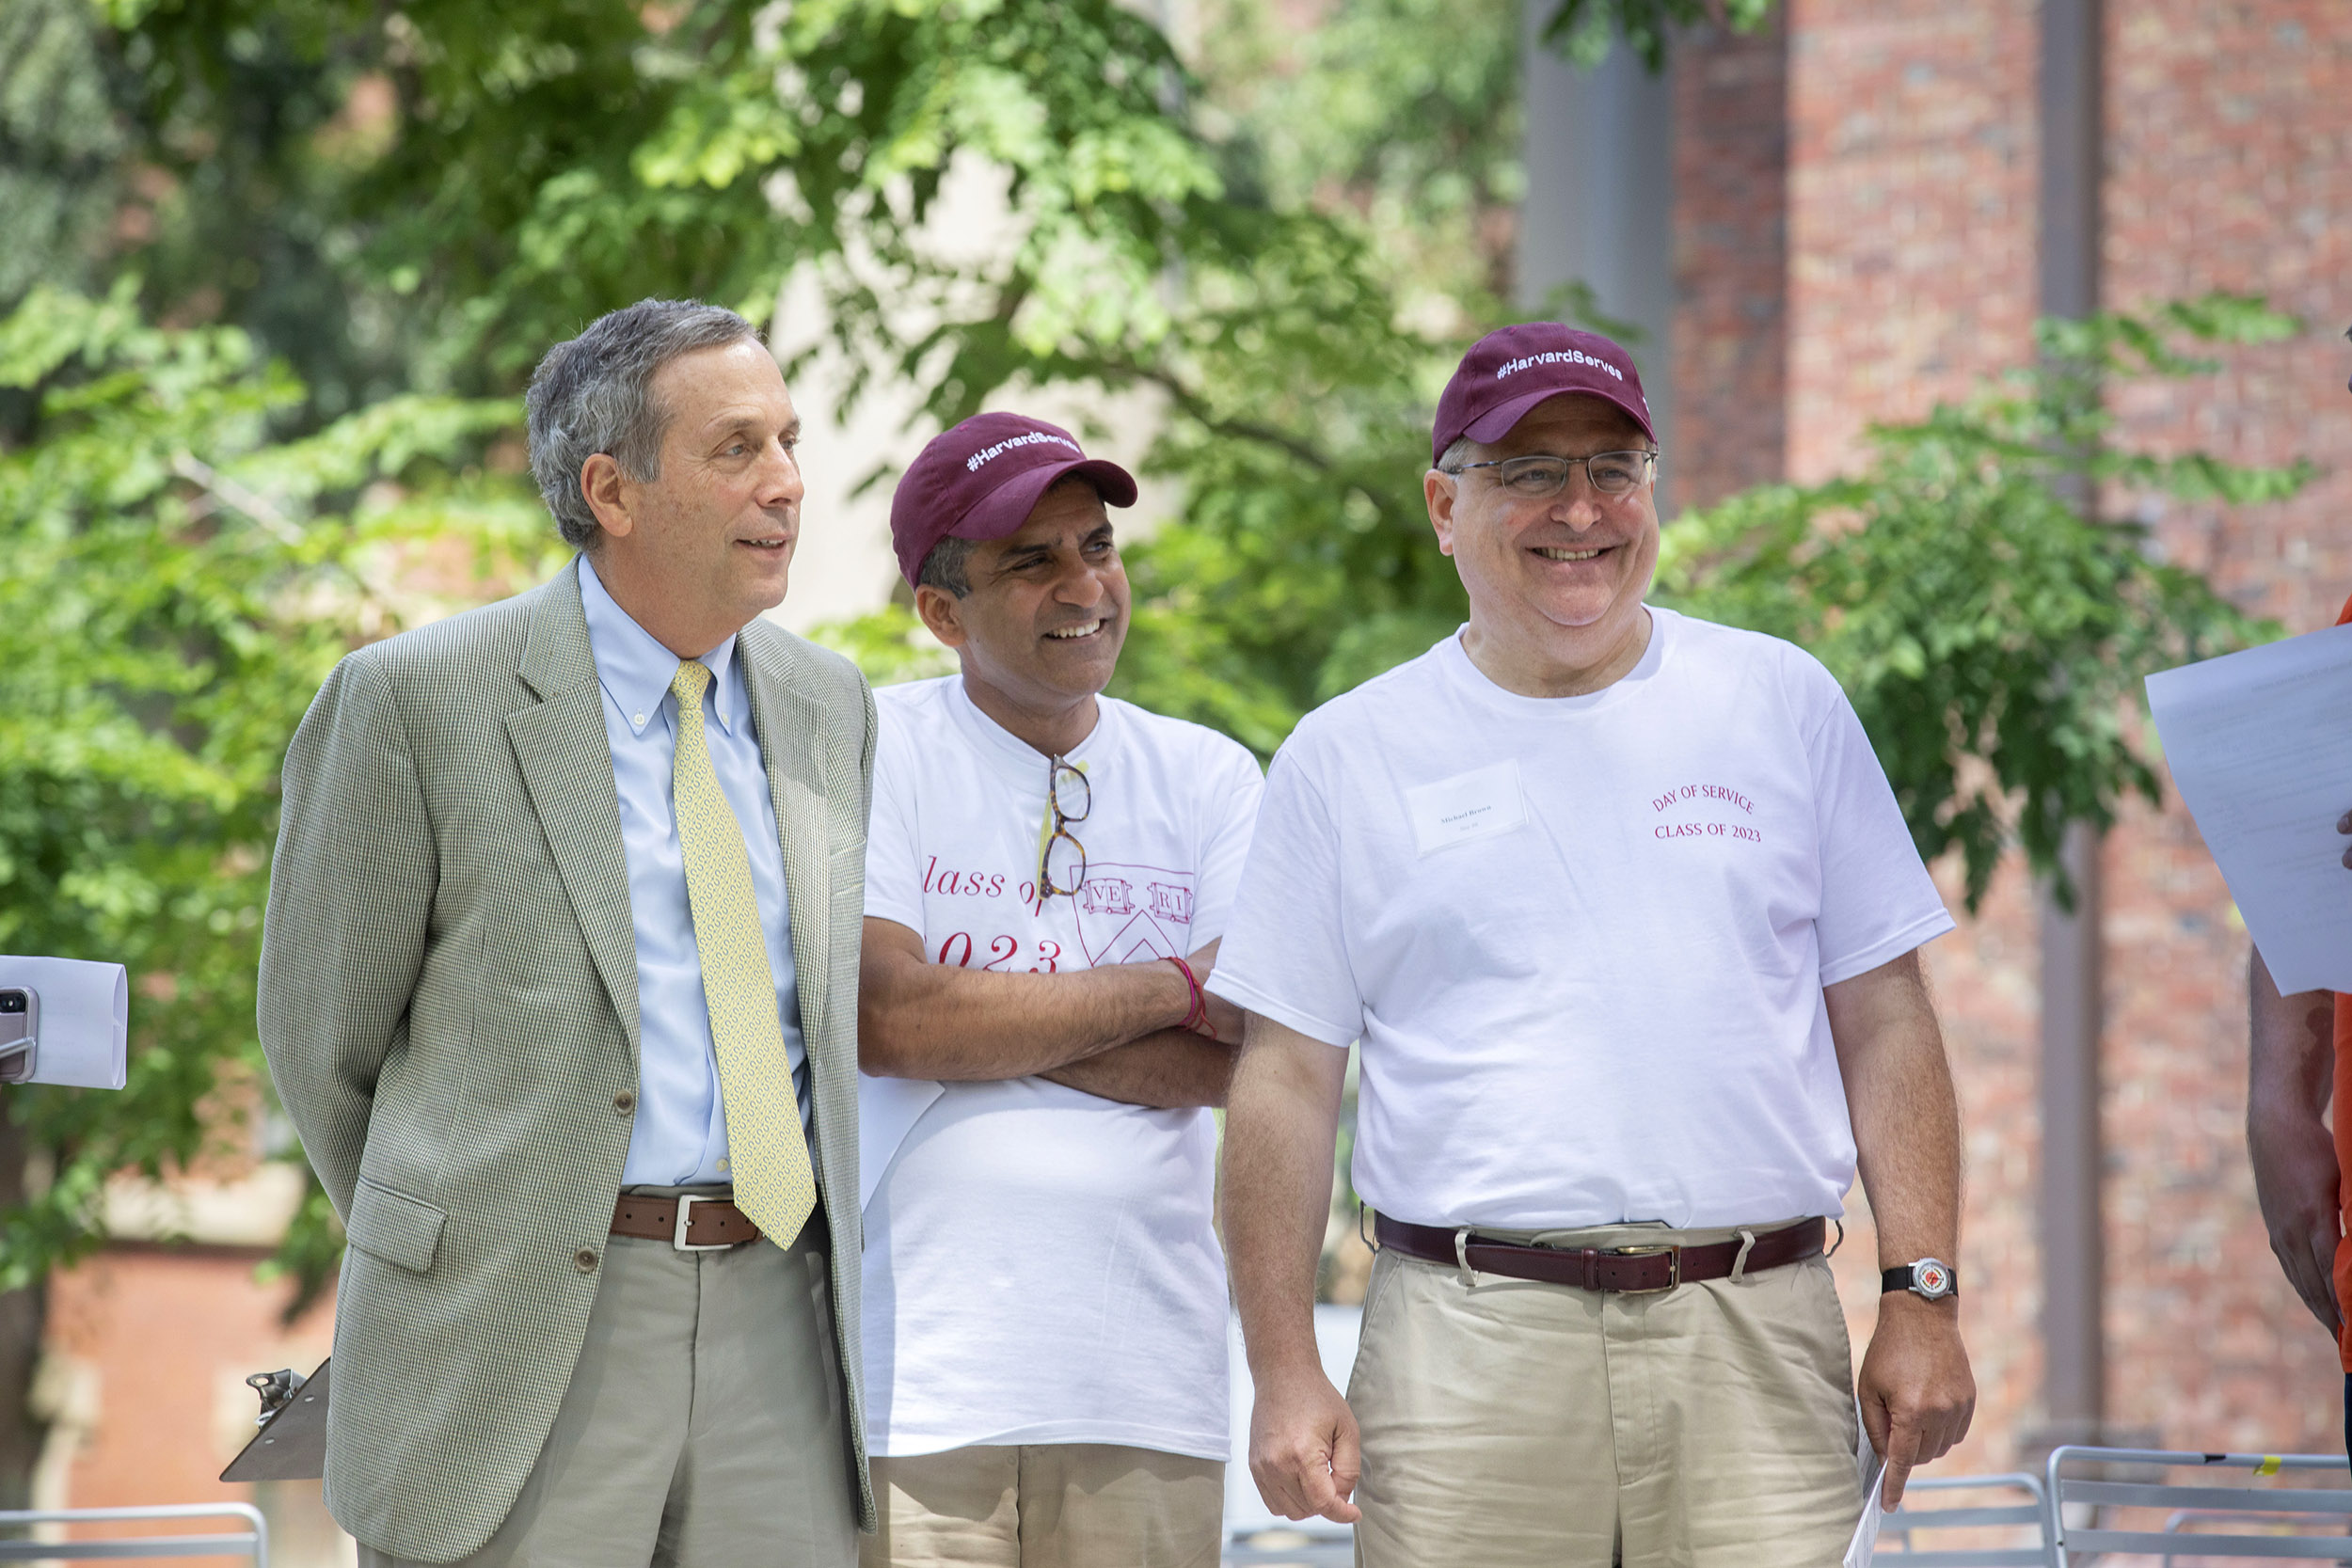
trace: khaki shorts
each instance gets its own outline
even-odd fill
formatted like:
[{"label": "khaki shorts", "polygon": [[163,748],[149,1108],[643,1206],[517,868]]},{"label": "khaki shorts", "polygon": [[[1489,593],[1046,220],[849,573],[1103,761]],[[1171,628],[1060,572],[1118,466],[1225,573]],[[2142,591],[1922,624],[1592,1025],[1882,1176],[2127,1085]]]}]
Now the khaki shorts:
[{"label": "khaki shorts", "polygon": [[[1601,1293],[1482,1274],[1466,1285],[1459,1271],[1384,1251],[1375,1261],[1348,1397],[1363,1435],[1357,1561],[1367,1568],[1476,1563],[1481,1568],[1827,1568],[1839,1562],[1861,1509],[1850,1346],[1827,1261],[1818,1258],[1731,1280],[1696,1282],[1657,1294]],[[1620,1227],[1541,1235],[1546,1243],[1564,1245],[1706,1244],[1737,1233]]]},{"label": "khaki shorts", "polygon": [[861,1541],[861,1568],[1217,1568],[1223,1543],[1223,1462],[1113,1445],[1053,1444],[1025,1446],[977,1446],[929,1455],[872,1458],[871,1474],[880,1513],[880,1530]]}]

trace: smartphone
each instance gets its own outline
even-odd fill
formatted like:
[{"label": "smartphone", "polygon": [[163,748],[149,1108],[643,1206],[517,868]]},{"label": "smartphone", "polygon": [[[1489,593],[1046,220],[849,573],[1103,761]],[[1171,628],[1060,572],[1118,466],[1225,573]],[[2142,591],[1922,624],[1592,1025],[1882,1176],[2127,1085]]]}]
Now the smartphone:
[{"label": "smartphone", "polygon": [[39,994],[29,987],[0,987],[0,1083],[13,1084],[28,1082],[35,1072],[39,1028]]}]

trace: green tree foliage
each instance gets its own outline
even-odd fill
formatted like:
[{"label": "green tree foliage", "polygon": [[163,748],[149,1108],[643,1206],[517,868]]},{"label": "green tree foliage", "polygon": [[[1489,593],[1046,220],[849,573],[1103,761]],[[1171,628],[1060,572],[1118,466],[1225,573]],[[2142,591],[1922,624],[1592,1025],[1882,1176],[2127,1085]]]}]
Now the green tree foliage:
[{"label": "green tree foliage", "polygon": [[1769,19],[1775,0],[1559,0],[1541,30],[1541,40],[1587,70],[1599,64],[1621,39],[1653,73],[1663,71],[1674,31],[1713,22],[1741,33],[1759,30]]},{"label": "green tree foliage", "polygon": [[[1183,75],[1164,39],[1134,10],[1106,0],[944,7],[826,0],[771,10],[715,0],[660,8],[479,7],[456,0],[415,0],[379,22],[376,6],[354,7],[307,52],[390,87],[396,133],[340,194],[360,237],[356,270],[436,324],[412,374],[510,388],[540,353],[596,313],[649,293],[695,294],[765,319],[788,272],[811,268],[840,343],[879,374],[914,375],[953,413],[1017,370],[1054,373],[1072,351],[1140,351],[1165,328],[1161,278],[1192,206],[1216,193],[1216,171],[1165,103]],[[256,26],[284,8],[260,0],[189,0],[175,12],[174,35],[199,41],[250,12]],[[1010,209],[999,222],[983,198],[978,236],[950,212],[958,160]]]},{"label": "green tree foliage", "polygon": [[16,0],[0,11],[0,209],[10,215],[9,244],[0,253],[0,303],[13,303],[40,281],[77,281],[96,257],[99,234],[113,213],[110,177],[126,140],[106,99],[93,16],[79,0]]},{"label": "green tree foliage", "polygon": [[1700,615],[1788,637],[1820,656],[1845,686],[1888,774],[1923,856],[1960,851],[1972,909],[2012,843],[2070,898],[2057,852],[2070,822],[2108,827],[2124,797],[2160,798],[2137,720],[2146,673],[2277,634],[2233,607],[2194,573],[2156,559],[2144,526],[2110,517],[2137,491],[2249,505],[2290,497],[2314,475],[2307,463],[2273,469],[2238,467],[2200,452],[2164,458],[2118,449],[2100,388],[2118,376],[2195,376],[2219,368],[2178,345],[2275,341],[2297,326],[2249,299],[2217,295],[2137,316],[2039,323],[2040,364],[1964,407],[1941,406],[1920,423],[1874,429],[1871,460],[1857,474],[1815,486],[1765,486],[1682,518],[1667,532],[1660,577],[1664,600]]},{"label": "green tree foliage", "polygon": [[1203,26],[1201,128],[1216,149],[1230,189],[1276,210],[1341,212],[1358,220],[1404,317],[1439,335],[1498,318],[1512,294],[1517,208],[1525,185],[1518,0],[1349,0],[1311,30],[1301,30],[1273,0],[1217,0]]},{"label": "green tree foliage", "polygon": [[419,601],[381,585],[402,541],[455,532],[501,556],[519,519],[532,549],[544,532],[507,481],[444,473],[436,457],[465,452],[515,418],[513,404],[418,397],[376,406],[298,442],[271,441],[271,416],[302,404],[303,388],[233,327],[161,331],[141,321],[130,279],[103,301],[39,289],[0,325],[0,385],[30,394],[39,414],[33,439],[0,456],[0,951],[103,958],[126,963],[135,979],[129,1086],[119,1093],[33,1087],[9,1091],[6,1109],[50,1168],[25,1205],[0,1216],[0,1290],[22,1288],[94,1241],[103,1182],[123,1168],[159,1176],[205,1153],[208,1139],[246,1133],[262,1069],[252,1028],[256,945],[276,819],[278,770],[289,735],[336,657],[395,626]]}]

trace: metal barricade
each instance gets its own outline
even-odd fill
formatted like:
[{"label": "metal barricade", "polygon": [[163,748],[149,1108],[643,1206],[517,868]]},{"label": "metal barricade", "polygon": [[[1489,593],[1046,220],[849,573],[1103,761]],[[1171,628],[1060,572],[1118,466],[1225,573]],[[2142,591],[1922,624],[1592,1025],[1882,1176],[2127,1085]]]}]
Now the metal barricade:
[{"label": "metal barricade", "polygon": [[[2052,1568],[2054,1560],[2042,1484],[2039,1478],[2022,1472],[1966,1476],[1913,1476],[1906,1484],[1902,1504],[1881,1523],[1878,1550],[1887,1563],[1911,1568]],[[1961,1529],[1975,1531],[1999,1529],[2012,1538],[2007,1545],[1957,1545],[1942,1543],[1923,1546],[1913,1537],[1924,1531],[1932,1537]],[[2000,1502],[1942,1506],[1946,1494],[1992,1491],[2014,1495]],[[1920,1506],[1931,1499],[1939,1506]]]},{"label": "metal barricade", "polygon": [[[2169,1563],[2177,1559],[2251,1558],[2352,1562],[2352,1487],[2255,1483],[2295,1472],[2316,1472],[2344,1479],[2347,1460],[2337,1455],[2233,1453],[2063,1446],[2051,1451],[2044,1476],[2045,1507],[2058,1568],[2105,1553],[2146,1554]],[[2192,1469],[2203,1477],[2245,1473],[2240,1484],[2108,1479],[2118,1467],[2159,1473]],[[2193,1550],[2185,1525],[2199,1521],[2233,1526],[2224,1532],[2195,1533]],[[2130,1513],[2164,1511],[2165,1523],[2131,1528]],[[2080,1525],[2065,1522],[2070,1509],[2086,1518]]]},{"label": "metal barricade", "polygon": [[261,1512],[244,1502],[137,1507],[0,1512],[0,1526],[56,1524],[83,1525],[135,1521],[234,1519],[243,1523],[245,1529],[188,1535],[132,1535],[53,1541],[0,1539],[0,1562],[31,1561],[135,1560],[167,1558],[219,1557],[249,1558],[260,1568],[267,1568],[267,1525]]}]

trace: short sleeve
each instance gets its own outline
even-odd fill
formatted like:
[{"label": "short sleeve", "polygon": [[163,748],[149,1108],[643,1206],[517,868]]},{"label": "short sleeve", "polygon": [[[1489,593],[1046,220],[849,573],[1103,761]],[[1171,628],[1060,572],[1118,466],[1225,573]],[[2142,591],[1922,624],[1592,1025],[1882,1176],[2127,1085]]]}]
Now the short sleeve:
[{"label": "short sleeve", "polygon": [[1362,1004],[1343,937],[1341,838],[1324,796],[1295,751],[1296,738],[1278,754],[1270,770],[1237,899],[1208,988],[1237,1006],[1333,1046],[1345,1048],[1361,1033]]},{"label": "short sleeve", "polygon": [[894,921],[920,934],[925,928],[919,858],[916,849],[916,782],[912,766],[911,748],[906,744],[904,717],[887,704],[881,707],[866,846],[865,915]]},{"label": "short sleeve", "polygon": [[1892,960],[1953,928],[1953,922],[1922,860],[1866,733],[1843,691],[1822,670],[1818,676],[1828,689],[1823,713],[1808,748],[1815,790],[1820,861],[1820,901],[1816,922],[1822,985],[1836,984]]},{"label": "short sleeve", "polygon": [[1264,787],[1255,758],[1245,749],[1219,736],[1218,784],[1207,808],[1198,864],[1197,895],[1192,941],[1196,949],[1222,937],[1230,924],[1251,844]]}]

